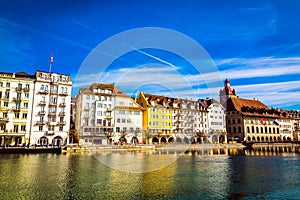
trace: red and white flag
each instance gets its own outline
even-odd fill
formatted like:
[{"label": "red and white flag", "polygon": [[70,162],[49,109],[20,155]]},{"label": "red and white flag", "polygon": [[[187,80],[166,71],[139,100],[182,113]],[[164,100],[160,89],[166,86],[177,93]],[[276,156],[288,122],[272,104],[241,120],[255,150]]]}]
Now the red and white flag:
[{"label": "red and white flag", "polygon": [[266,121],[263,117],[260,121],[261,124],[265,126],[266,125]]},{"label": "red and white flag", "polygon": [[53,63],[54,56],[52,54],[50,57],[50,65],[54,64]]}]

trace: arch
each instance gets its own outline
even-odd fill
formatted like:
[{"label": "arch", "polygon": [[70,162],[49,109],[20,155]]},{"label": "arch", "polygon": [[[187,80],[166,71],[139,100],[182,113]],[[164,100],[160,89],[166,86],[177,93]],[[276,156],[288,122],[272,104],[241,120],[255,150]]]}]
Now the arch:
[{"label": "arch", "polygon": [[40,139],[39,137],[38,144],[43,146],[44,145],[48,145],[48,138],[46,136],[42,136]]},{"label": "arch", "polygon": [[155,138],[152,138],[152,143],[159,143],[159,141],[157,137],[153,137]]},{"label": "arch", "polygon": [[133,136],[131,140],[131,143],[134,144],[138,144],[139,142],[138,138],[134,136]]},{"label": "arch", "polygon": [[289,137],[287,137],[287,141],[291,141],[291,138]]},{"label": "arch", "polygon": [[255,141],[256,140],[254,136],[252,137],[252,141]]},{"label": "arch", "polygon": [[273,132],[275,135],[276,131],[275,133],[276,130],[274,126],[273,128]]},{"label": "arch", "polygon": [[279,134],[279,128],[277,128],[277,134]]},{"label": "arch", "polygon": [[247,141],[251,141],[251,137],[249,135],[247,138]]},{"label": "arch", "polygon": [[261,138],[261,141],[264,141],[265,139],[263,135]]},{"label": "arch", "polygon": [[250,133],[250,129],[247,125],[247,133]]},{"label": "arch", "polygon": [[252,129],[252,133],[254,133],[254,126],[252,126],[251,129]]},{"label": "arch", "polygon": [[236,133],[236,127],[233,127],[233,133]]},{"label": "arch", "polygon": [[243,132],[241,130],[241,128],[242,127],[238,126],[238,133],[239,133]]},{"label": "arch", "polygon": [[267,143],[269,141],[269,139],[266,135],[266,138],[265,139]]},{"label": "arch", "polygon": [[61,136],[57,136],[53,138],[52,141],[52,145],[56,146],[60,146],[59,147],[63,144],[63,138]]},{"label": "arch", "polygon": [[125,136],[119,138],[119,142],[122,146],[122,144],[126,144],[127,142],[127,138],[126,140]]},{"label": "arch", "polygon": [[187,144],[190,143],[188,138],[186,137],[185,136],[183,140],[185,144],[186,142]]},{"label": "arch", "polygon": [[268,133],[268,130],[266,126],[265,129],[265,133]]},{"label": "arch", "polygon": [[286,141],[286,137],[284,135],[283,140],[284,141]]},{"label": "arch", "polygon": [[168,140],[164,137],[163,136],[160,140],[160,143],[166,143],[167,141]]},{"label": "arch", "polygon": [[256,127],[256,133],[259,133],[259,127]]},{"label": "arch", "polygon": [[182,139],[180,137],[176,137],[176,142],[181,143],[182,143]]},{"label": "arch", "polygon": [[213,135],[212,138],[212,142],[215,143],[219,142],[219,138],[218,135]]},{"label": "arch", "polygon": [[272,129],[273,128],[269,127],[269,133],[272,133]]},{"label": "arch", "polygon": [[174,138],[173,137],[169,137],[171,138],[168,138],[168,143],[170,143],[174,142]]},{"label": "arch", "polygon": [[279,142],[281,140],[280,136],[278,136],[277,139]]},{"label": "arch", "polygon": [[260,137],[258,135],[256,140],[259,142],[260,142]]},{"label": "arch", "polygon": [[261,127],[261,129],[260,133],[263,133],[263,127]]}]

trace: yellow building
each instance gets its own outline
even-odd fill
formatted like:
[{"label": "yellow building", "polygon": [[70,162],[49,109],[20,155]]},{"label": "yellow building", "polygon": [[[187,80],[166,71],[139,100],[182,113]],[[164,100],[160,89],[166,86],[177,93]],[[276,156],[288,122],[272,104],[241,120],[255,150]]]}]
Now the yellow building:
[{"label": "yellow building", "polygon": [[172,109],[169,105],[169,99],[163,96],[148,94],[141,92],[137,99],[137,103],[141,105],[145,109],[143,113],[143,139],[145,142],[150,144],[155,143],[165,143],[174,141],[172,134]]},{"label": "yellow building", "polygon": [[30,127],[33,97],[34,77],[23,72],[13,73],[9,73],[1,72],[0,75],[0,145],[12,145],[14,146],[21,145],[28,142],[30,131]]}]

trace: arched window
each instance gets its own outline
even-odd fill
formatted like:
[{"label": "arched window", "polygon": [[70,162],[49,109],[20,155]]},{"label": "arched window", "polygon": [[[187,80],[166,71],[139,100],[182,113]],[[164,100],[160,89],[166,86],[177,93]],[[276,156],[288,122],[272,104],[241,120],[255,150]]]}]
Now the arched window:
[{"label": "arched window", "polygon": [[233,127],[233,133],[236,133],[236,127]]},{"label": "arched window", "polygon": [[247,133],[250,133],[250,129],[247,125]]},{"label": "arched window", "polygon": [[277,128],[277,134],[279,134],[279,128]]},{"label": "arched window", "polygon": [[256,133],[259,133],[259,127],[256,127]]},{"label": "arched window", "polygon": [[44,90],[44,85],[41,85],[40,90]]},{"label": "arched window", "polygon": [[254,126],[252,126],[252,133],[254,133]]},{"label": "arched window", "polygon": [[263,127],[261,127],[261,132],[259,133],[263,133]]},{"label": "arched window", "polygon": [[239,133],[243,132],[241,131],[241,127],[239,125],[238,129],[238,133]]},{"label": "arched window", "polygon": [[268,130],[266,126],[265,129],[265,133],[268,133]]},{"label": "arched window", "polygon": [[269,127],[269,133],[272,133],[272,129],[273,128]]},{"label": "arched window", "polygon": [[49,86],[45,85],[45,91],[48,91],[48,87]]}]

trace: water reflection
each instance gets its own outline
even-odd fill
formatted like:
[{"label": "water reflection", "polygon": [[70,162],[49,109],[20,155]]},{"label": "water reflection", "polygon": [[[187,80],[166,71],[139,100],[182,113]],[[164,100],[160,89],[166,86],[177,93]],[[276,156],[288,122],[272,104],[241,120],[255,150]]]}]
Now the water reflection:
[{"label": "water reflection", "polygon": [[[275,194],[282,197],[298,197],[300,186],[297,175],[300,169],[299,147],[275,147],[271,146],[251,149],[203,149],[183,151],[168,150],[156,151],[120,151],[100,152],[95,154],[108,162],[126,168],[130,166],[125,164],[130,162],[134,170],[144,169],[148,170],[158,163],[169,163],[165,166],[156,168],[158,170],[141,173],[134,173],[124,170],[116,170],[100,161],[96,156],[88,154],[62,154],[0,155],[0,189],[2,199],[124,199],[234,199],[249,198],[272,199]],[[125,161],[120,163],[120,159]]]}]

